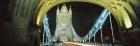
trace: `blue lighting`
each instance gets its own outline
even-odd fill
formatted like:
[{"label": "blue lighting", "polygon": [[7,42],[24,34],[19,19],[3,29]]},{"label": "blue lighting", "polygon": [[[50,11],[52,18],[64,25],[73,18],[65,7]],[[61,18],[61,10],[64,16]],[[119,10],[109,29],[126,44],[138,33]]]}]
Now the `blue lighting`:
[{"label": "blue lighting", "polygon": [[105,8],[99,17],[96,21],[94,25],[87,35],[83,38],[86,40],[89,39],[94,36],[96,35],[96,34],[103,25],[107,18],[110,14],[110,12],[106,9]]},{"label": "blue lighting", "polygon": [[44,25],[44,31],[46,34],[47,39],[45,40],[50,40],[51,38],[49,26],[48,22],[48,18],[46,14],[43,20],[43,25],[44,23],[43,27]]}]

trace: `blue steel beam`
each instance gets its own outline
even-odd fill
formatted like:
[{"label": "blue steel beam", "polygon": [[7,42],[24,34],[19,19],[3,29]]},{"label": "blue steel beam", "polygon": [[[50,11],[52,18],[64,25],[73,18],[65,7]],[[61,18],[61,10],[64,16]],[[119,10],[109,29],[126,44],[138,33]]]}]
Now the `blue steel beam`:
[{"label": "blue steel beam", "polygon": [[109,16],[110,12],[107,12],[104,16],[100,18],[101,19],[97,21],[99,22],[95,25],[98,26],[94,28],[98,29],[93,31],[94,32],[93,35],[95,36],[98,31],[101,31],[99,30],[103,25],[104,23],[108,16]]},{"label": "blue steel beam", "polygon": [[[44,32],[43,32],[43,35],[46,33],[46,40],[50,40],[51,39],[51,34],[50,34],[49,24],[48,24],[48,18],[46,14],[43,21],[43,26],[44,26]],[[43,36],[44,37],[44,36]]]},{"label": "blue steel beam", "polygon": [[96,34],[102,26],[109,15],[111,13],[106,9],[105,8],[99,17],[96,21],[93,27],[92,28],[84,38],[84,40],[90,39],[92,37],[96,35]]}]

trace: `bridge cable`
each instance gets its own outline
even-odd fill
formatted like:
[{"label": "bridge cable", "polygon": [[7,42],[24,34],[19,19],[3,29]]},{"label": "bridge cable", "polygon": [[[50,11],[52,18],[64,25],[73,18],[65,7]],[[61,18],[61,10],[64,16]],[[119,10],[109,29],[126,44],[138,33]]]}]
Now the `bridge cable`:
[{"label": "bridge cable", "polygon": [[103,31],[101,26],[100,30],[101,34],[100,32],[101,36],[101,42],[103,42],[103,36],[102,31]]},{"label": "bridge cable", "polygon": [[94,44],[96,41],[96,35],[94,35]]},{"label": "bridge cable", "polygon": [[113,44],[115,39],[114,36],[113,29],[112,22],[111,15],[109,13],[109,16],[111,28],[112,37],[113,41],[112,40]]}]

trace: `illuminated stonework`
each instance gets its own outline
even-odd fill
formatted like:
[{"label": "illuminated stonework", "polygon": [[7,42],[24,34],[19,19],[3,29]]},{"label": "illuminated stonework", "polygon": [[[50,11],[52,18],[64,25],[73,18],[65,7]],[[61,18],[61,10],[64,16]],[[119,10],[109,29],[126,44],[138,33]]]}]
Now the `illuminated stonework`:
[{"label": "illuminated stonework", "polygon": [[65,4],[64,4],[60,10],[58,6],[57,8],[56,15],[56,26],[55,35],[54,36],[55,40],[64,41],[72,41],[73,40],[73,36],[72,25],[72,12],[71,7],[68,9]]}]

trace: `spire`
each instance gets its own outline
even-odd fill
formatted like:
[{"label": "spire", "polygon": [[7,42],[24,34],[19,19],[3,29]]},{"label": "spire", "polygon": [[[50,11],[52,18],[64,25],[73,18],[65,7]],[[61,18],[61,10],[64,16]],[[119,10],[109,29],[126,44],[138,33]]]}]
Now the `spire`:
[{"label": "spire", "polygon": [[63,3],[61,10],[61,12],[67,12],[68,10],[65,3],[64,5]]},{"label": "spire", "polygon": [[57,15],[59,12],[59,5],[57,5]]},{"label": "spire", "polygon": [[72,14],[72,10],[70,5],[69,12],[71,14]]}]

